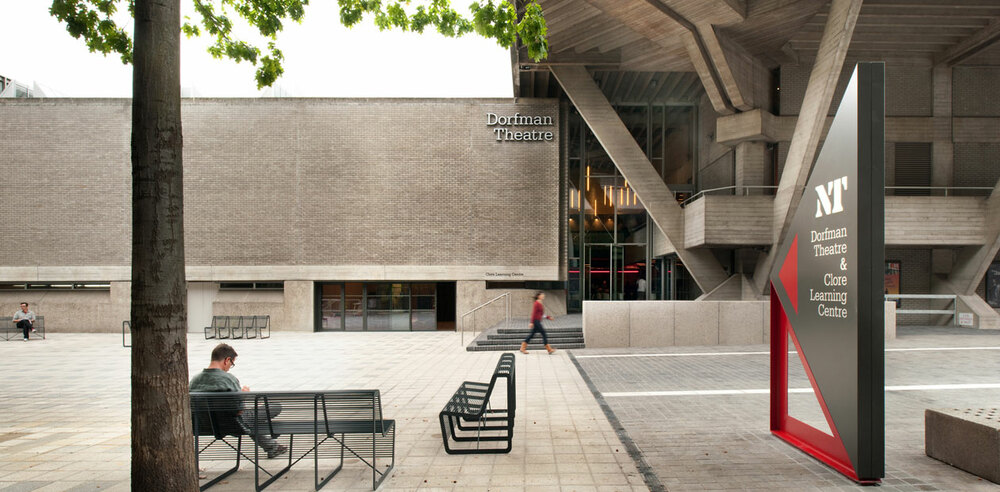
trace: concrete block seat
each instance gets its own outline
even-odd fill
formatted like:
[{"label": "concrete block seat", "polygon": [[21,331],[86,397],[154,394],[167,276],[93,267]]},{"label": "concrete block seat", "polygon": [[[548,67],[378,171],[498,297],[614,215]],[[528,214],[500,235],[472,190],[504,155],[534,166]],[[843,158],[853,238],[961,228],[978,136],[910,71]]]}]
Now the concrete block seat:
[{"label": "concrete block seat", "polygon": [[927,455],[953,466],[996,483],[1000,483],[1000,409],[994,408],[965,409],[925,409],[925,451]]}]

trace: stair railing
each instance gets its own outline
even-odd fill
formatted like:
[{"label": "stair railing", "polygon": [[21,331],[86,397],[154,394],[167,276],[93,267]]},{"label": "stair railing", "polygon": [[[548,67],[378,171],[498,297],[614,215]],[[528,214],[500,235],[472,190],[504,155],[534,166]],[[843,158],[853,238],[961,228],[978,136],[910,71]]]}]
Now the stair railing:
[{"label": "stair railing", "polygon": [[[478,306],[461,316],[460,320],[461,342],[462,346],[465,347],[464,338],[466,331],[472,331],[472,340],[474,340],[478,330],[478,313],[484,308],[491,305],[496,302],[503,300],[504,304],[504,318],[505,326],[509,326],[511,318],[511,292],[506,292]],[[467,320],[468,316],[472,316],[472,321],[471,330],[467,330]],[[493,322],[489,324],[492,326]]]}]

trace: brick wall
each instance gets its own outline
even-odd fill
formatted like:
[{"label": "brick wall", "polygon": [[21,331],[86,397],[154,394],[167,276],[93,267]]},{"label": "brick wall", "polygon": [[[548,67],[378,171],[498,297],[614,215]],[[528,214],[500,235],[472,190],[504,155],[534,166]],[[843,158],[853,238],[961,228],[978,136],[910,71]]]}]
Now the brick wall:
[{"label": "brick wall", "polygon": [[[893,64],[886,64],[886,116],[933,116],[933,100],[931,67]],[[780,115],[797,115],[800,111],[812,67],[811,63],[800,65],[782,65],[780,73]],[[841,97],[848,83],[856,61],[847,60],[839,80],[835,95],[832,102],[829,115],[835,114]]]},{"label": "brick wall", "polygon": [[956,142],[954,146],[955,166],[954,182],[955,186],[984,187],[995,187],[1000,177],[1000,143],[994,142],[989,143],[977,142]]},{"label": "brick wall", "polygon": [[[559,195],[558,103],[554,100],[452,100],[198,99],[184,101],[185,237],[188,266],[422,265],[426,266],[506,265],[558,269]],[[0,154],[0,170],[15,183],[23,183],[24,192],[0,209],[0,221],[8,231],[27,231],[29,239],[12,234],[0,235],[0,267],[127,265],[129,261],[130,225],[129,100],[4,100],[0,128],[5,151]],[[552,116],[553,142],[498,142],[486,121],[486,113]]]},{"label": "brick wall", "polygon": [[38,99],[23,104],[18,100],[4,100],[0,105],[0,134],[2,141],[0,168],[6,183],[0,219],[5,234],[0,234],[0,266],[71,265],[85,266],[104,265],[127,265],[130,257],[130,105],[126,100]]},{"label": "brick wall", "polygon": [[953,113],[956,117],[993,116],[1000,116],[1000,98],[996,97],[1000,87],[1000,67],[976,66],[955,66],[952,73],[953,77],[952,87],[953,93]]}]

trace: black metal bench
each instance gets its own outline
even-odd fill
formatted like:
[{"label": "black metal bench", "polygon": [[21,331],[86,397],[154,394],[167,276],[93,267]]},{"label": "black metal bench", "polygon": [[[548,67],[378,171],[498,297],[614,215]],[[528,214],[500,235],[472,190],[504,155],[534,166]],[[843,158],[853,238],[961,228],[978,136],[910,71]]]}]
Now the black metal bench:
[{"label": "black metal bench", "polygon": [[[439,419],[445,451],[450,454],[499,453],[507,453],[511,452],[516,409],[515,362],[513,353],[503,353],[498,362],[489,383],[464,381],[439,414]],[[502,408],[493,407],[491,400],[501,378],[505,379],[506,406]],[[450,439],[456,442],[476,442],[476,448],[453,448],[450,444]],[[497,442],[506,443],[505,447],[482,447],[483,442]]]},{"label": "black metal bench", "polygon": [[[383,418],[379,390],[343,390],[318,392],[191,392],[192,419],[197,462],[212,460],[234,460],[234,466],[203,484],[200,490],[205,490],[238,470],[241,457],[254,464],[256,490],[260,491],[281,477],[296,463],[313,454],[315,487],[318,491],[343,468],[345,451],[372,469],[372,488],[376,490],[394,468],[395,421]],[[270,461],[253,440],[255,434],[278,441],[287,447],[286,455],[274,458],[282,465],[267,467],[262,461]],[[320,460],[340,460],[332,471],[320,473]],[[295,436],[306,436],[305,440],[295,440]],[[254,448],[252,454],[247,446]]]},{"label": "black metal bench", "polygon": [[[4,326],[4,340],[8,341],[12,339],[23,339],[23,333],[21,329],[16,327],[12,316],[7,316],[5,317],[0,317],[0,326]],[[29,332],[29,337],[32,337],[45,339],[45,333],[44,316],[36,316],[35,322],[33,324],[34,332]]]},{"label": "black metal bench", "polygon": [[205,339],[227,339],[258,338],[263,339],[270,338],[269,315],[256,315],[254,316],[213,316],[211,326],[204,328],[205,335]]}]

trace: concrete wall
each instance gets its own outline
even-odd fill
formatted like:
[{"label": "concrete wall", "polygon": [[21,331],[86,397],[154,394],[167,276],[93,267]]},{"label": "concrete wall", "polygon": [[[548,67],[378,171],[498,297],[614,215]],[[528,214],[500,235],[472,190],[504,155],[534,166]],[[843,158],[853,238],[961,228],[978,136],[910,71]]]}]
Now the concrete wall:
[{"label": "concrete wall", "polygon": [[[559,280],[566,268],[560,261],[560,211],[559,112],[557,100],[521,99],[516,103],[508,99],[445,100],[333,99],[184,99],[184,151],[185,241],[190,310],[189,331],[199,331],[216,315],[270,314],[274,329],[307,330],[313,327],[314,281],[484,281],[488,279]],[[130,101],[123,99],[28,99],[0,101],[0,135],[4,135],[4,151],[0,153],[0,173],[31,185],[31,190],[3,203],[0,221],[9,230],[28,231],[32,241],[10,234],[0,235],[0,282],[128,281],[130,277],[131,208]],[[128,290],[121,306],[109,292],[32,291],[26,294],[0,294],[0,308],[28,299],[54,330],[115,331],[128,316]],[[507,129],[553,131],[553,141],[498,141],[486,114],[551,116],[553,125]],[[230,281],[284,281],[284,292],[217,292],[217,283]]]},{"label": "concrete wall", "polygon": [[763,301],[583,301],[583,327],[586,346],[592,348],[682,346],[763,344],[769,341],[769,303]]},{"label": "concrete wall", "polygon": [[[752,345],[770,343],[770,301],[584,301],[583,306],[583,330],[587,348],[659,347],[673,346]],[[885,340],[891,340],[896,338],[896,317],[893,302],[886,302],[885,321]]]},{"label": "concrete wall", "polygon": [[29,302],[31,310],[45,318],[45,328],[47,332],[120,332],[123,321],[130,319],[131,299],[130,282],[112,282],[110,290],[63,291],[50,290],[0,291],[0,316],[11,316],[19,307],[20,302]]},{"label": "concrete wall", "polygon": [[[511,293],[510,307],[512,318],[529,318],[533,304],[536,290],[528,289],[486,289],[486,281],[458,281],[456,287],[456,330],[462,330],[463,315],[490,300],[507,292]],[[468,332],[480,331],[490,328],[506,316],[504,300],[499,300],[478,310],[475,314],[465,318],[464,330]],[[553,316],[565,315],[567,311],[565,290],[544,291],[546,297],[543,303],[546,308],[546,314]]]}]

